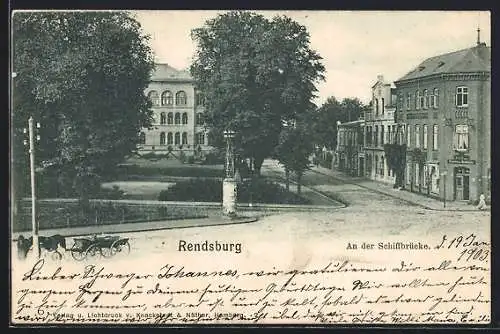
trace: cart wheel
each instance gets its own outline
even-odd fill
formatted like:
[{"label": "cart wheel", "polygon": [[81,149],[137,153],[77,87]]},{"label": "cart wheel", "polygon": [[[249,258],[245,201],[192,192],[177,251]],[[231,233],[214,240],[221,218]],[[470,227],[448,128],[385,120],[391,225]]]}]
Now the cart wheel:
[{"label": "cart wheel", "polygon": [[63,257],[61,253],[57,250],[53,252],[51,256],[54,261],[58,261],[62,260],[62,256]]},{"label": "cart wheel", "polygon": [[85,251],[82,250],[77,248],[72,247],[70,251],[73,258],[74,259],[77,261],[81,261],[85,259],[86,255]]},{"label": "cart wheel", "polygon": [[112,247],[113,251],[113,255],[118,254],[124,255],[128,255],[130,252],[130,245],[128,240],[125,242],[119,242],[121,241],[115,242],[115,243]]},{"label": "cart wheel", "polygon": [[98,245],[93,244],[88,247],[85,253],[85,257],[88,259],[95,258],[93,259],[98,258],[101,252],[99,247],[98,246]]},{"label": "cart wheel", "polygon": [[100,249],[100,254],[105,258],[109,258],[113,256],[113,251],[112,247],[104,247]]}]

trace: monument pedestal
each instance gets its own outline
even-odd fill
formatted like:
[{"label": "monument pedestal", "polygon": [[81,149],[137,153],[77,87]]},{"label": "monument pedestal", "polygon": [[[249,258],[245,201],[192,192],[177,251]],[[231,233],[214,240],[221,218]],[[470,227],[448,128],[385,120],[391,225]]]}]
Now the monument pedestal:
[{"label": "monument pedestal", "polygon": [[236,216],[236,195],[237,197],[236,191],[237,183],[234,178],[225,178],[223,181],[223,213],[228,216]]}]

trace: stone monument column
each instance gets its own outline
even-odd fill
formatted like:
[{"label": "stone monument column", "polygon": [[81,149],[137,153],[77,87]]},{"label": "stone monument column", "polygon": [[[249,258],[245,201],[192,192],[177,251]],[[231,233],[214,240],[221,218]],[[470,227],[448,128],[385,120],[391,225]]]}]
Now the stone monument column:
[{"label": "stone monument column", "polygon": [[231,130],[225,130],[224,133],[224,137],[226,140],[226,151],[225,172],[225,176],[223,182],[223,213],[227,216],[232,217],[236,216],[236,195],[237,183],[235,177],[234,150],[234,142],[235,132]]}]

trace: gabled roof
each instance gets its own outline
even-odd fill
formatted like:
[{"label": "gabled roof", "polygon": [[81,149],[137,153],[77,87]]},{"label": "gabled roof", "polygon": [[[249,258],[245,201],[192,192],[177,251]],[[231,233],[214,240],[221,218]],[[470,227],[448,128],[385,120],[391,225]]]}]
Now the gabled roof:
[{"label": "gabled roof", "polygon": [[153,81],[191,81],[192,79],[190,73],[186,70],[178,70],[165,63],[155,63],[155,69],[152,74],[151,79]]},{"label": "gabled roof", "polygon": [[484,43],[482,43],[474,47],[457,51],[444,54],[426,59],[415,68],[397,81],[396,82],[407,80],[420,78],[432,75],[448,73],[481,72],[491,72],[491,47],[487,47]]}]

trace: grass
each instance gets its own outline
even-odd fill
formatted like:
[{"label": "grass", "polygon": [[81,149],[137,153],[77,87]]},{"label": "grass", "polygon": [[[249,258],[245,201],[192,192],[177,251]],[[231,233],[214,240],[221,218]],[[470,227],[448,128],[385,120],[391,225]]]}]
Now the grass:
[{"label": "grass", "polygon": [[[207,212],[205,209],[196,207],[186,207],[170,205],[167,207],[163,205],[128,204],[105,202],[97,203],[91,202],[88,208],[84,209],[77,203],[59,202],[40,202],[38,205],[38,213],[40,229],[60,228],[125,223],[160,220],[203,218],[207,217]],[[21,207],[19,219],[13,227],[13,232],[18,232],[31,230],[31,212],[29,202],[23,202]]]},{"label": "grass", "polygon": [[171,166],[160,166],[156,165],[142,166],[133,164],[135,165],[125,165],[118,167],[115,175],[114,176],[114,180],[125,180],[137,178],[137,176],[150,178],[167,176],[176,177],[218,177],[220,178],[224,176],[224,167],[221,165],[193,165]]}]

